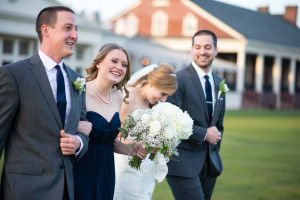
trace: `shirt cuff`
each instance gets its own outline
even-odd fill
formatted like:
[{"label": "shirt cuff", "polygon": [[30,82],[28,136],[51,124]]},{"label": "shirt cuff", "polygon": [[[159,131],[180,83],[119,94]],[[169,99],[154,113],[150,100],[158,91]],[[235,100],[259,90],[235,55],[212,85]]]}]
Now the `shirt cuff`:
[{"label": "shirt cuff", "polygon": [[206,133],[203,141],[205,141],[207,136],[207,133]]},{"label": "shirt cuff", "polygon": [[75,135],[78,139],[79,138],[81,145],[80,144],[80,149],[77,151],[73,153],[75,154],[73,155],[78,156],[82,150],[83,146],[83,144],[82,140],[79,136]]}]

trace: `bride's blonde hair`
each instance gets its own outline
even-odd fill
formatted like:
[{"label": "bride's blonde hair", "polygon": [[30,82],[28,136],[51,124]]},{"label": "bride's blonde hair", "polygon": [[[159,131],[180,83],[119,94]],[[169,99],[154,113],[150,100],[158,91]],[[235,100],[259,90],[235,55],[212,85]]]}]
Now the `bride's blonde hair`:
[{"label": "bride's blonde hair", "polygon": [[139,78],[136,82],[129,86],[134,87],[138,86],[142,87],[147,84],[150,84],[155,87],[159,89],[174,91],[176,90],[178,85],[174,67],[169,64],[165,63],[162,63],[159,65],[152,71],[146,75]]}]

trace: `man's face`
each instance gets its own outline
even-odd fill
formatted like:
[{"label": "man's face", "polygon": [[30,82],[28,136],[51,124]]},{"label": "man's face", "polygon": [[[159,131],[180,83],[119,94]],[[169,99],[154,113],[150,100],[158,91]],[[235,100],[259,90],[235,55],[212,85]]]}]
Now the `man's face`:
[{"label": "man's face", "polygon": [[218,49],[214,47],[212,35],[199,35],[194,38],[194,44],[191,49],[191,54],[196,65],[198,66],[206,72],[209,72],[211,65],[214,59],[218,52]]},{"label": "man's face", "polygon": [[71,55],[74,53],[74,49],[75,43],[76,43],[78,38],[76,21],[75,16],[73,13],[65,11],[61,11],[57,12],[57,20],[55,24],[55,27],[51,28],[52,27],[48,26],[49,36],[48,45],[52,46],[51,47],[50,50],[52,55],[49,56],[51,57],[57,61],[61,61],[62,59]]}]

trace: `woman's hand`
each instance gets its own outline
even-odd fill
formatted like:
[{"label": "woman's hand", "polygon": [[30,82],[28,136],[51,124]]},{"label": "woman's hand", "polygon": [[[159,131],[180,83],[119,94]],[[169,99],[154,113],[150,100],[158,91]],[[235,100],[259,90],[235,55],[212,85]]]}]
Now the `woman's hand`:
[{"label": "woman's hand", "polygon": [[155,148],[154,147],[150,153],[153,154],[155,154],[159,151]]},{"label": "woman's hand", "polygon": [[133,149],[132,148],[131,156],[135,156],[136,155],[142,159],[142,160],[145,159],[148,153],[144,148],[144,144],[142,142],[139,142],[135,143],[134,147],[132,147]]},{"label": "woman's hand", "polygon": [[92,123],[91,123],[87,121],[79,121],[77,131],[78,132],[82,133],[88,136],[89,136],[90,133],[92,129]]}]

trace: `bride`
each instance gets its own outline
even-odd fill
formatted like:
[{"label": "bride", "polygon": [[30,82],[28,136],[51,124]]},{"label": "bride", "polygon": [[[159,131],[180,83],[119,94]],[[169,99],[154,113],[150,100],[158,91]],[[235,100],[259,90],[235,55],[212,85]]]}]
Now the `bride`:
[{"label": "bride", "polygon": [[[175,70],[171,65],[163,63],[158,66],[156,65],[151,65],[144,68],[134,74],[128,83],[129,87],[128,86],[129,94],[128,103],[123,103],[120,113],[120,118],[123,123],[127,115],[135,115],[135,111],[140,110],[150,109],[151,107],[159,102],[165,102],[168,96],[171,96],[177,88],[177,79],[175,74]],[[158,170],[162,170],[167,174],[167,165],[158,166],[156,162],[149,159],[149,153],[145,160],[143,160],[139,170],[133,169],[128,163],[128,156],[119,154],[115,154],[116,185],[115,186],[114,200],[150,200],[154,191],[155,183],[155,176],[158,167],[163,167]],[[127,143],[132,143],[133,141],[128,138],[125,141],[122,137],[122,142]]]}]

